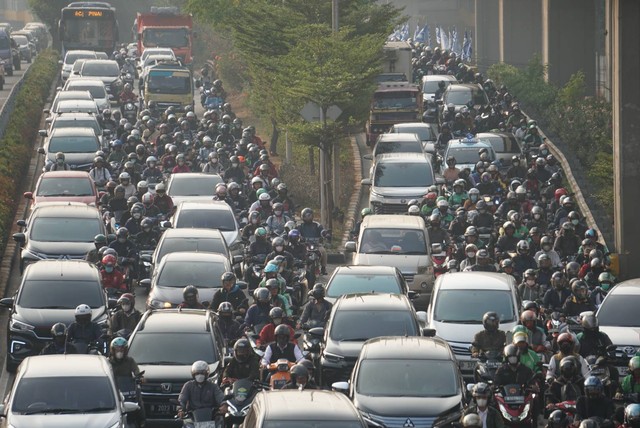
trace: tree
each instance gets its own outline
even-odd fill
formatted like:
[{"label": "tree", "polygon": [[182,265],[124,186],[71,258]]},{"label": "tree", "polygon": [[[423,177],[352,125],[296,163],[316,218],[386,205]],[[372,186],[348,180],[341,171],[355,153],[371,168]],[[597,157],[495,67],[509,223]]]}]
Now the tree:
[{"label": "tree", "polygon": [[53,46],[57,47],[59,43],[59,37],[58,24],[61,14],[61,9],[69,4],[69,0],[29,0],[29,5],[34,14],[44,23],[49,27],[49,30],[53,40]]}]

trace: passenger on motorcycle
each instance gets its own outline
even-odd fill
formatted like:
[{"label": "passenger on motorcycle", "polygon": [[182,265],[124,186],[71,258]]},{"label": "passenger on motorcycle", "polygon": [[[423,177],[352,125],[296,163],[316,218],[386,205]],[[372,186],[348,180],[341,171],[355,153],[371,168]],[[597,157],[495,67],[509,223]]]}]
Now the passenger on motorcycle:
[{"label": "passenger on motorcycle", "polygon": [[543,328],[540,327],[537,322],[537,316],[535,312],[531,310],[526,310],[522,312],[520,319],[522,324],[526,328],[527,340],[531,345],[534,352],[539,353],[547,352],[551,348],[551,344],[546,339],[546,334]]},{"label": "passenger on motorcycle", "polygon": [[289,369],[291,378],[289,382],[284,385],[282,389],[296,389],[301,391],[309,389],[314,390],[320,389],[310,377],[309,371],[305,365],[301,364],[296,364]]},{"label": "passenger on motorcycle", "polygon": [[243,291],[237,283],[237,276],[232,272],[224,272],[221,277],[221,288],[214,293],[211,304],[211,308],[217,308],[224,302],[230,302],[236,313],[238,315],[244,316],[248,307],[248,300]]},{"label": "passenger on motorcycle", "polygon": [[563,313],[567,316],[572,317],[580,315],[582,312],[591,311],[595,312],[596,308],[589,299],[588,293],[589,293],[587,285],[582,281],[578,280],[573,282],[572,287],[571,285],[572,295],[565,302],[563,306]]},{"label": "passenger on motorcycle", "polygon": [[[272,307],[270,303],[271,297],[269,290],[264,287],[260,287],[255,290],[253,295],[255,303],[250,306],[246,314],[244,324],[245,328],[252,329],[257,326],[261,326],[265,324],[269,321],[269,314]],[[259,331],[255,332],[259,334]]]},{"label": "passenger on motorcycle", "polygon": [[76,346],[78,353],[87,353],[88,349],[79,348],[78,345],[86,346],[96,342],[101,343],[103,335],[101,327],[96,323],[92,321],[92,310],[87,304],[80,304],[75,309],[75,321],[70,324],[67,331],[67,341]]},{"label": "passenger on motorcycle", "polygon": [[478,428],[504,428],[504,421],[499,411],[494,407],[490,405],[493,393],[489,385],[483,382],[479,382],[473,386],[472,392],[473,404],[470,404],[465,410],[461,418],[461,422],[465,427],[470,424],[464,425],[464,420],[469,415],[476,415],[480,417],[481,421]]},{"label": "passenger on motorcycle", "polygon": [[150,217],[146,217],[141,221],[140,226],[141,230],[133,238],[138,248],[142,250],[148,250],[155,249],[159,239],[160,235],[158,231],[153,227],[153,221]]},{"label": "passenger on motorcycle", "polygon": [[[221,332],[225,340],[232,342],[243,336],[242,325],[234,319],[234,307],[229,301],[223,301],[217,308],[217,312],[220,320],[218,321]],[[214,307],[216,306],[210,305]]]},{"label": "passenger on motorcycle", "polygon": [[557,353],[550,359],[546,378],[548,382],[559,375],[559,367],[562,360],[566,357],[570,356],[574,357],[578,364],[577,365],[578,371],[583,378],[587,377],[589,372],[588,365],[582,356],[575,352],[575,340],[572,334],[566,332],[559,335],[557,339],[557,343],[560,351]]},{"label": "passenger on motorcycle", "polygon": [[172,174],[182,173],[186,173],[191,172],[191,168],[186,161],[185,155],[181,153],[176,156],[176,165],[171,171]]},{"label": "passenger on motorcycle", "polygon": [[585,358],[591,355],[600,355],[605,351],[608,346],[612,345],[612,341],[606,333],[599,331],[599,323],[594,313],[583,315],[581,320],[581,324],[584,330],[577,335],[580,346],[580,354]]},{"label": "passenger on motorcycle", "polygon": [[113,255],[110,254],[103,257],[101,261],[102,265],[100,269],[101,282],[104,289],[112,289],[123,292],[127,291],[127,285],[123,274],[117,267],[117,258]]},{"label": "passenger on motorcycle", "polygon": [[172,215],[174,208],[174,204],[172,198],[166,194],[166,185],[163,183],[158,183],[156,186],[156,193],[154,197],[154,204],[158,209],[160,214],[164,214],[166,216]]},{"label": "passenger on motorcycle", "polygon": [[270,296],[270,302],[271,306],[280,308],[283,310],[287,317],[291,317],[293,313],[290,302],[290,297],[282,292],[282,287],[277,278],[271,278],[267,279],[263,286],[262,282],[260,287],[265,287],[269,290]]},{"label": "passenger on motorcycle", "polygon": [[261,363],[263,367],[267,367],[272,363],[283,358],[295,363],[301,361],[304,357],[297,345],[290,341],[290,327],[281,323],[274,331],[275,338],[275,342],[267,346],[263,357]]},{"label": "passenger on motorcycle", "polygon": [[191,374],[193,379],[184,384],[178,398],[180,405],[178,412],[178,417],[182,418],[190,411],[206,408],[212,408],[220,414],[226,414],[228,407],[224,400],[224,394],[218,385],[208,379],[210,371],[208,363],[200,360],[193,363],[191,367]]},{"label": "passenger on motorcycle", "polygon": [[277,189],[277,195],[273,198],[272,203],[283,203],[283,210],[284,214],[293,218],[295,211],[296,206],[294,202],[288,194],[288,186],[282,182],[278,184]]},{"label": "passenger on motorcycle", "polygon": [[599,307],[613,285],[615,285],[615,277],[609,272],[604,272],[599,275],[598,280],[599,285],[590,293],[590,301],[594,306]]},{"label": "passenger on motorcycle", "polygon": [[178,308],[187,309],[207,309],[199,300],[199,293],[197,287],[193,285],[187,285],[183,290],[183,302],[178,305]]},{"label": "passenger on motorcycle", "polygon": [[67,329],[64,323],[57,323],[52,326],[51,331],[52,341],[50,342],[41,350],[40,355],[65,354],[76,354],[77,350],[74,345],[67,341]]},{"label": "passenger on motorcycle", "polygon": [[[431,244],[438,243],[442,244],[443,247],[448,247],[450,242],[450,238],[448,232],[442,226],[442,215],[438,212],[434,212],[429,218],[429,225],[427,230],[429,237],[429,241]],[[446,201],[440,201],[440,203],[446,203]]]},{"label": "passenger on motorcycle", "polygon": [[[512,258],[515,272],[517,276],[522,278],[525,271],[529,270],[533,270],[535,271],[538,267],[534,257],[530,255],[530,247],[529,242],[522,238],[517,244],[516,248],[517,254]],[[524,300],[536,300],[534,299],[528,299],[528,298]]]},{"label": "passenger on motorcycle", "polygon": [[98,263],[101,259],[98,252],[101,248],[107,245],[107,240],[106,236],[102,234],[99,234],[94,237],[94,244],[95,248],[91,250],[85,255],[84,260],[88,261],[94,264]]},{"label": "passenger on motorcycle", "polygon": [[537,354],[529,346],[528,337],[526,333],[522,332],[518,332],[513,335],[512,343],[518,348],[520,362],[529,368],[535,373],[541,373],[541,369],[540,365],[541,361]]},{"label": "passenger on motorcycle", "polygon": [[623,378],[620,384],[616,393],[616,399],[623,400],[625,394],[634,394],[632,393],[640,394],[640,356],[634,356],[629,360],[628,367],[629,371],[627,375]]},{"label": "passenger on motorcycle", "polygon": [[133,204],[129,211],[130,213],[130,217],[124,225],[130,235],[134,236],[138,234],[141,230],[141,224],[142,220],[146,213],[145,209],[143,204],[139,202]]},{"label": "passenger on motorcycle", "polygon": [[512,344],[510,344],[504,347],[503,354],[506,361],[497,370],[495,375],[494,384],[498,386],[502,386],[510,384],[514,384],[530,386],[534,389],[538,386],[534,383],[533,384],[534,373],[530,368],[520,362],[520,356],[518,347]]},{"label": "passenger on motorcycle", "polygon": [[290,336],[290,340],[295,343],[295,330],[290,326],[284,322],[285,317],[285,313],[281,307],[272,307],[269,313],[270,322],[265,325],[261,330],[259,334],[259,337],[256,341],[256,345],[264,349],[276,340],[275,333],[276,328],[281,325],[285,325],[289,328]]},{"label": "passenger on motorcycle", "polygon": [[266,222],[266,221],[273,213],[273,209],[271,205],[271,197],[266,189],[264,188],[258,190],[257,194],[259,199],[251,205],[249,209],[251,211],[255,211],[259,213],[262,222]]},{"label": "passenger on motorcycle", "polygon": [[137,247],[130,238],[128,229],[125,227],[120,227],[116,232],[116,240],[111,243],[109,247],[114,249],[118,254],[120,258],[131,263],[137,261],[138,253]]},{"label": "passenger on motorcycle", "polygon": [[500,261],[500,268],[499,272],[510,276],[515,280],[513,281],[517,281],[514,272],[512,259],[506,258]]},{"label": "passenger on motorcycle", "polygon": [[135,296],[130,293],[124,293],[118,300],[119,309],[112,314],[110,320],[110,335],[113,336],[122,330],[126,339],[133,331],[142,317],[142,313],[135,308]]}]

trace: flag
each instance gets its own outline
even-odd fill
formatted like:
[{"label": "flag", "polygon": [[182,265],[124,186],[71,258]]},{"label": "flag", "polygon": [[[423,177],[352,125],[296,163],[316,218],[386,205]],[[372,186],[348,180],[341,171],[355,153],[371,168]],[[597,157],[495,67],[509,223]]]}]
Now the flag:
[{"label": "flag", "polygon": [[405,23],[401,31],[401,36],[400,40],[404,41],[408,39],[409,37],[409,24],[407,23]]},{"label": "flag", "polygon": [[431,46],[431,41],[430,30],[428,24],[426,24],[424,30],[425,28],[426,38],[426,42],[427,46]]},{"label": "flag", "polygon": [[397,27],[392,34],[388,36],[387,41],[397,41],[401,40],[401,28],[399,27]]},{"label": "flag", "polygon": [[467,61],[471,61],[473,49],[472,44],[473,46],[472,39],[472,33],[470,32],[466,42],[466,46],[463,46],[464,55]]},{"label": "flag", "polygon": [[467,59],[466,54],[468,46],[468,32],[465,30],[463,38],[463,42],[461,55],[461,59],[464,61],[468,60]]},{"label": "flag", "polygon": [[439,45],[441,45],[441,30],[439,26],[436,26],[435,29],[436,44]]},{"label": "flag", "polygon": [[418,38],[421,30],[420,31],[419,21],[416,25],[415,32],[414,30],[413,38],[414,42],[417,41]]},{"label": "flag", "polygon": [[447,31],[441,28],[440,31],[440,42],[441,40],[440,46],[442,50],[446,50],[449,49],[449,40],[448,36]]},{"label": "flag", "polygon": [[460,51],[458,43],[458,35],[456,27],[453,27],[452,33],[451,44],[451,50],[457,54],[460,54]]},{"label": "flag", "polygon": [[417,42],[425,42],[426,38],[424,33],[428,32],[428,27],[426,24],[414,37],[414,41]]}]

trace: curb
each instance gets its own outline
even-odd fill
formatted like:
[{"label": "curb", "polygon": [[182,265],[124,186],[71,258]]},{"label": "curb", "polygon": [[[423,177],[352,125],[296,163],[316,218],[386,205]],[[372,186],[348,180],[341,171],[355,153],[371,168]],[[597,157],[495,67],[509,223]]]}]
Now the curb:
[{"label": "curb", "polygon": [[341,248],[344,248],[345,243],[349,241],[350,231],[354,228],[356,221],[358,206],[362,191],[361,179],[363,178],[362,171],[362,157],[356,139],[356,135],[350,135],[350,140],[354,161],[353,169],[354,183],[354,191],[350,199],[348,207],[345,214],[345,218],[350,219],[346,221],[346,227],[342,237]]}]

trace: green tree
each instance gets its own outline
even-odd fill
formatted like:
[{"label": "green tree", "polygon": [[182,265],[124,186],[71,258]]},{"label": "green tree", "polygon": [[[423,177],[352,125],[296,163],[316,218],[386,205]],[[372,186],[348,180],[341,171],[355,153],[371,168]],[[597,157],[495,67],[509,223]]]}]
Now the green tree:
[{"label": "green tree", "polygon": [[33,13],[44,23],[48,26],[53,40],[53,46],[58,48],[59,40],[58,22],[61,14],[61,9],[69,4],[69,0],[29,0],[29,5]]}]

